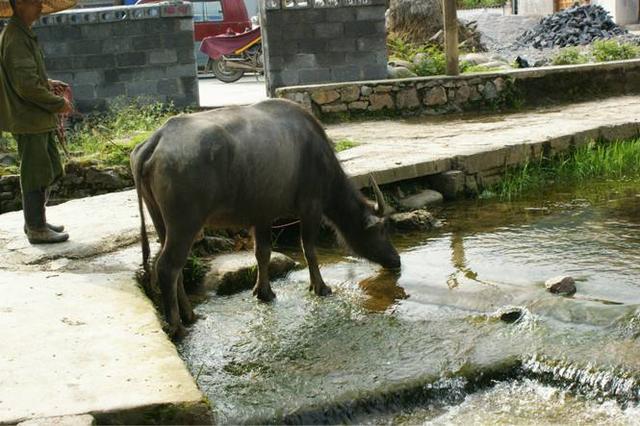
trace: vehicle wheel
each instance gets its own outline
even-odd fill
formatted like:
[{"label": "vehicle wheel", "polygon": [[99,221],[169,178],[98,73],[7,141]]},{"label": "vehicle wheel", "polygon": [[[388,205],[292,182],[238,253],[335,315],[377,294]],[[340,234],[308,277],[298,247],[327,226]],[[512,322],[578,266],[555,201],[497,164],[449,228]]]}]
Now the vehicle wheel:
[{"label": "vehicle wheel", "polygon": [[225,66],[224,61],[219,60],[209,59],[207,66],[207,68],[211,69],[217,79],[223,82],[227,83],[231,83],[236,81],[240,79],[244,74],[244,70],[237,70],[229,69]]}]

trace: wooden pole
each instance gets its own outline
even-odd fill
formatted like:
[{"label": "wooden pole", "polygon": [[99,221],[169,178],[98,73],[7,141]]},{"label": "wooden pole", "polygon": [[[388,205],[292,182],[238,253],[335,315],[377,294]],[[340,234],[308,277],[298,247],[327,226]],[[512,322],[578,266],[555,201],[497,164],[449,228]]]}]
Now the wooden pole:
[{"label": "wooden pole", "polygon": [[443,0],[444,24],[444,35],[446,62],[446,75],[459,75],[458,44],[458,25],[456,0]]}]

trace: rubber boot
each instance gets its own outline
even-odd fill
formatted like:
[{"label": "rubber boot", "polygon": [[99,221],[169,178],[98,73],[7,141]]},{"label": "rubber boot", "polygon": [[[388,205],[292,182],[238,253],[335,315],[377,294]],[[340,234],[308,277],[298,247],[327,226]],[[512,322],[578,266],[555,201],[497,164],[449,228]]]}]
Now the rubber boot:
[{"label": "rubber boot", "polygon": [[41,244],[58,243],[66,241],[69,237],[67,233],[61,233],[54,231],[46,226],[45,213],[45,194],[44,190],[38,190],[25,193],[23,193],[23,210],[27,232],[27,238],[31,244]]},{"label": "rubber boot", "polygon": [[[46,227],[47,227],[53,231],[60,233],[64,231],[65,227],[62,225],[54,225],[47,222],[46,221],[46,215],[45,217],[45,221]],[[45,197],[44,204],[45,207],[49,199],[50,191],[48,188],[44,190]],[[27,234],[27,227],[26,222],[23,228],[24,233]]]}]

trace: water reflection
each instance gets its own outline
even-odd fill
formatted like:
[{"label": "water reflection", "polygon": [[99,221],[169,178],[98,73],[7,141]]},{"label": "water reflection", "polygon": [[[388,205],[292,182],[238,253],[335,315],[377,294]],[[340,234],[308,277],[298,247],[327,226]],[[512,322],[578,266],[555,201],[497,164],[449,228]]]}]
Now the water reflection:
[{"label": "water reflection", "polygon": [[368,297],[363,303],[363,308],[376,312],[383,312],[400,300],[408,298],[406,290],[397,284],[401,275],[400,271],[394,271],[384,270],[374,276],[366,278],[358,283],[359,286]]}]

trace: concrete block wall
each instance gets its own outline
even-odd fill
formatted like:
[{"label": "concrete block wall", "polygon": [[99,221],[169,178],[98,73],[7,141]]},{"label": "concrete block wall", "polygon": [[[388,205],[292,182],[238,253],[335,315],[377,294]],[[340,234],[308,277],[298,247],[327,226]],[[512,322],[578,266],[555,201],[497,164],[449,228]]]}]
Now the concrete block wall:
[{"label": "concrete block wall", "polygon": [[385,0],[265,0],[261,5],[261,16],[263,43],[267,73],[267,89],[272,97],[276,89],[282,87],[331,82],[383,79],[387,77],[386,58]]},{"label": "concrete block wall", "polygon": [[160,5],[126,6],[92,9],[76,9],[44,17],[33,27],[45,54],[47,70],[51,78],[71,83],[76,106],[80,112],[103,109],[112,101],[119,98],[140,98],[153,102],[172,102],[178,106],[198,106],[198,91],[197,72],[193,47],[193,30],[192,11],[190,3],[165,3]]}]

